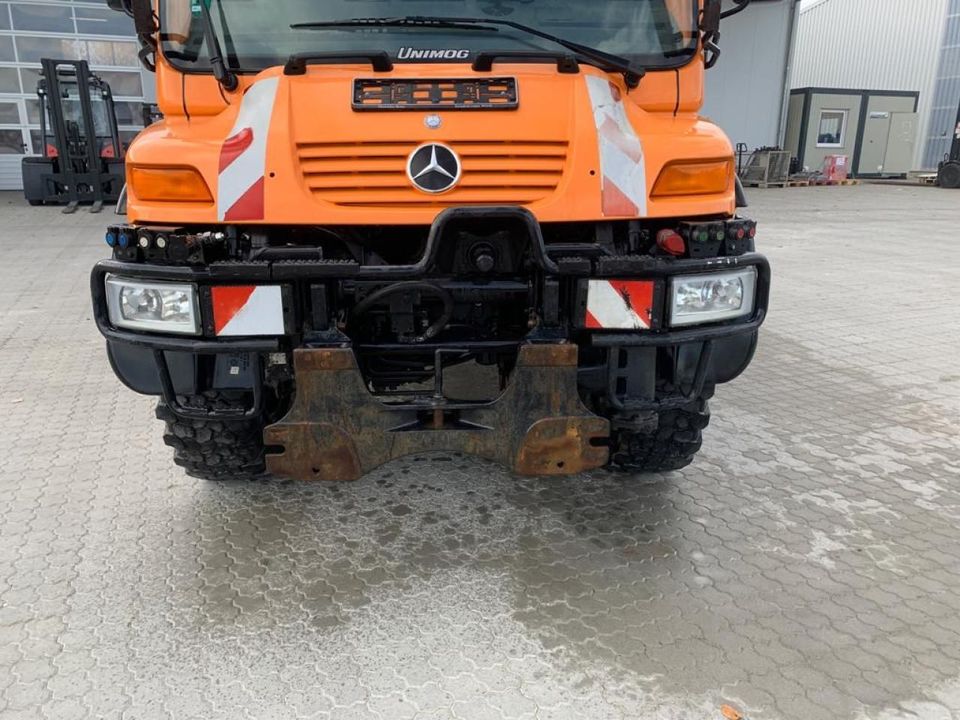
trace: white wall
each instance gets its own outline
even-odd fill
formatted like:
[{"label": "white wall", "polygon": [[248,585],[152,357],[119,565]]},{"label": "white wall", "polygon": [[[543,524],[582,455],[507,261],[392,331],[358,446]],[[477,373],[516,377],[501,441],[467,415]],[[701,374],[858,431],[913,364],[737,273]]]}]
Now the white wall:
[{"label": "white wall", "polygon": [[792,88],[816,87],[867,90],[902,90],[919,92],[919,130],[913,167],[921,168],[925,145],[923,141],[929,121],[948,0],[820,0],[803,6],[800,14],[792,79]]},{"label": "white wall", "polygon": [[781,144],[781,117],[786,90],[784,77],[787,71],[791,21],[795,0],[755,0],[747,9],[735,16],[722,21],[720,44],[722,54],[717,65],[707,73],[703,114],[719,124],[727,133],[733,143],[744,142],[751,148]]}]

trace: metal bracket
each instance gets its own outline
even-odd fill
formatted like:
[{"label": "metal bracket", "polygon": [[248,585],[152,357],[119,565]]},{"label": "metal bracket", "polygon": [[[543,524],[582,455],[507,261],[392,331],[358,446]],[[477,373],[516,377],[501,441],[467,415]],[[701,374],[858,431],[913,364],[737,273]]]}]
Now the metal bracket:
[{"label": "metal bracket", "polygon": [[163,401],[175,414],[182,417],[199,419],[248,418],[259,415],[263,406],[260,355],[255,352],[250,352],[251,373],[254,379],[253,386],[253,399],[251,407],[234,409],[212,410],[193,408],[184,405],[178,400],[163,350],[155,349],[153,353],[159,376]]},{"label": "metal bracket", "polygon": [[264,430],[267,470],[273,474],[303,480],[352,480],[393,459],[417,453],[438,450],[466,453],[497,461],[524,475],[565,475],[603,466],[608,460],[609,421],[591,414],[580,400],[577,387],[577,346],[572,344],[523,344],[508,387],[498,399],[484,403],[451,403],[435,396],[392,405],[380,401],[367,390],[351,348],[296,349],[293,358],[298,392],[287,416]]}]

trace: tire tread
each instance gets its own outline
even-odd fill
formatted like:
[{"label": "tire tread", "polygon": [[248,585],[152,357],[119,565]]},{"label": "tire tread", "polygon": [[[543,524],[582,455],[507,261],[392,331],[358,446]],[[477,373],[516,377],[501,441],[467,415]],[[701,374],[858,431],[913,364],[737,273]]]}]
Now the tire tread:
[{"label": "tire tread", "polygon": [[[162,399],[156,407],[156,417],[165,423],[164,442],[173,449],[175,463],[185,469],[188,475],[206,480],[254,480],[266,475],[263,440],[263,421],[261,417],[228,419],[197,419],[180,417]],[[235,407],[243,400],[235,393],[210,391],[200,395],[182,396],[177,399],[187,407],[209,409],[225,409]]]}]

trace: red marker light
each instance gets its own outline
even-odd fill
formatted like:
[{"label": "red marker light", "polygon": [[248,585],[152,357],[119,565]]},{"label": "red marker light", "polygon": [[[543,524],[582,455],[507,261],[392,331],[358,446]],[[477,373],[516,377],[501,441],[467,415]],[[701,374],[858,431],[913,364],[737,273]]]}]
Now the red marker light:
[{"label": "red marker light", "polygon": [[737,231],[737,239],[739,240],[743,240],[746,234],[746,232],[743,227],[739,227]]},{"label": "red marker light", "polygon": [[676,256],[681,256],[685,254],[686,250],[685,243],[683,237],[673,230],[665,229],[658,232],[656,240],[658,247],[667,253]]}]

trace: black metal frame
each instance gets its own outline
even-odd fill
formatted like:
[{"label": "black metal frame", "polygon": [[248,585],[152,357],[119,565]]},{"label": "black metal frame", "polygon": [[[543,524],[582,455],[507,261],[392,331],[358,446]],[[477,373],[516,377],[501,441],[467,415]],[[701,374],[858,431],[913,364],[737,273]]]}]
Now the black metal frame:
[{"label": "black metal frame", "polygon": [[[353,81],[352,109],[362,112],[391,111],[468,110],[516,110],[519,105],[516,78],[503,76],[499,77],[390,79],[358,78]],[[484,98],[484,91],[497,85],[506,87],[504,94],[494,95],[505,101],[496,103]],[[451,85],[458,91],[458,98],[451,101],[444,101],[440,94],[442,85]],[[414,91],[429,86],[430,95],[425,102],[418,102],[413,96]],[[474,90],[474,97],[468,102],[460,100],[461,87]],[[387,97],[387,102],[364,102],[373,97],[377,90]]]},{"label": "black metal frame", "polygon": [[957,189],[952,179],[957,176],[953,174],[945,184],[948,174],[955,168],[960,173],[960,106],[958,106],[957,121],[954,138],[949,151],[938,165],[937,183],[942,187],[947,187],[953,189]]},{"label": "black metal frame", "polygon": [[[178,399],[165,357],[165,351],[158,349],[154,349],[153,354],[161,385],[161,396],[168,407],[176,414],[185,418],[208,419],[229,419],[257,417],[263,408],[263,386],[261,374],[261,363],[259,353],[253,352],[248,354],[251,364],[251,372],[255,380],[252,390],[253,398],[251,406],[245,409],[201,409],[183,405]],[[218,348],[217,353],[228,352]]]},{"label": "black metal frame", "polygon": [[[655,281],[655,312],[659,321],[650,332],[590,331],[587,346],[607,350],[609,359],[621,349],[672,347],[701,344],[693,379],[688,391],[662,399],[630,398],[621,401],[616,390],[618,376],[615,363],[607,361],[608,400],[619,411],[659,410],[686,405],[703,392],[717,344],[733,337],[753,337],[766,316],[769,299],[770,271],[766,258],[753,252],[741,256],[695,259],[645,257],[599,265],[591,277],[631,277]],[[207,266],[164,266],[108,260],[98,263],[90,276],[95,318],[99,331],[111,342],[129,343],[151,349],[160,379],[163,399],[176,413],[189,417],[211,417],[211,413],[183,406],[177,400],[164,351],[176,351],[200,354],[246,353],[252,358],[254,383],[253,404],[242,411],[219,414],[234,417],[255,415],[262,407],[263,379],[258,354],[282,349],[281,338],[217,339],[210,337],[177,337],[153,335],[112,327],[107,311],[104,279],[108,272],[134,278],[172,279],[197,283],[201,292],[211,284],[272,282],[296,278],[306,282],[322,275],[375,280],[407,279],[426,276],[435,262],[442,231],[446,224],[468,217],[503,218],[523,221],[531,231],[531,255],[547,281],[582,276],[579,272],[567,274],[550,258],[535,218],[523,208],[451,208],[440,215],[432,228],[423,257],[413,266],[374,267],[298,261],[292,274],[278,264],[232,262]],[[749,267],[758,268],[755,309],[749,318],[690,328],[670,329],[665,321],[664,298],[669,277]],[[570,339],[570,332],[585,332],[575,316],[568,331],[561,326],[536,328],[527,338],[512,342],[487,342],[431,343],[412,345],[358,344],[353,348],[358,355],[370,350],[400,352],[467,353],[517,347],[526,342]],[[350,347],[350,339],[336,331],[310,333],[304,344],[309,347]],[[441,371],[442,361],[435,364],[435,373]],[[441,391],[435,379],[435,394]]]},{"label": "black metal frame", "polygon": [[[40,127],[41,141],[44,145],[44,159],[25,158],[23,164],[25,195],[32,202],[68,203],[64,213],[73,213],[81,202],[92,202],[91,212],[99,212],[106,202],[113,203],[118,199],[124,182],[123,155],[112,95],[109,85],[91,72],[86,61],[62,60],[42,58],[42,75],[37,88],[41,108]],[[85,152],[77,153],[67,131],[63,105],[63,76],[74,76],[84,126]],[[96,126],[90,96],[91,89],[102,93],[114,156],[114,163],[103,159],[98,148]],[[46,153],[47,121],[48,113],[58,156],[52,158]]]}]

